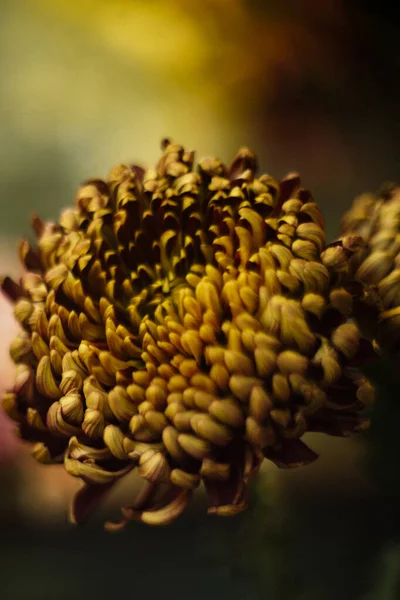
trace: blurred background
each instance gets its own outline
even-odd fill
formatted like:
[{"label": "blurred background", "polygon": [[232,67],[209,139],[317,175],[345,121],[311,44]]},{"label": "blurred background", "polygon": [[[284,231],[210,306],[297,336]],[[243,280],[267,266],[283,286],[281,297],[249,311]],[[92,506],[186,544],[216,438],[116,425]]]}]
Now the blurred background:
[{"label": "blurred background", "polygon": [[[0,271],[18,275],[15,249],[20,236],[30,236],[30,216],[35,211],[45,218],[56,218],[61,209],[72,202],[79,183],[90,176],[106,177],[112,166],[127,160],[148,165],[158,158],[161,137],[167,136],[197,152],[197,157],[214,154],[228,162],[240,146],[248,145],[259,154],[261,169],[278,177],[296,169],[324,210],[330,239],[337,233],[340,216],[360,191],[374,191],[383,181],[400,179],[398,162],[400,54],[398,48],[400,9],[383,0],[379,3],[338,0],[153,0],[0,0]],[[67,524],[67,506],[79,483],[66,475],[62,468],[38,466],[13,435],[12,426],[0,412],[0,598],[7,600],[88,599],[123,594],[126,599],[142,593],[147,598],[207,598],[307,600],[400,599],[400,523],[399,519],[400,459],[398,384],[390,368],[373,373],[387,402],[376,408],[371,435],[361,439],[331,439],[318,434],[308,436],[309,445],[321,455],[318,461],[305,469],[286,473],[266,464],[256,485],[251,511],[230,521],[204,517],[204,499],[199,495],[197,502],[173,527],[159,530],[133,525],[121,535],[113,536],[102,532],[101,519],[130,495],[129,481],[111,497],[99,518],[81,531]],[[0,388],[5,389],[14,376],[6,345],[16,330],[10,305],[0,297]]]}]

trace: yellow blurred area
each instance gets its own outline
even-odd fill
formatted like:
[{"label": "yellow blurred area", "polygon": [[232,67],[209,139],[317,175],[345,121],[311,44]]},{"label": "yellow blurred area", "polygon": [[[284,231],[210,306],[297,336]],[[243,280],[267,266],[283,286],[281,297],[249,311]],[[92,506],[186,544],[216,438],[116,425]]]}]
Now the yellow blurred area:
[{"label": "yellow blurred area", "polygon": [[[232,102],[224,88],[227,79],[217,72],[227,68],[219,59],[220,45],[217,32],[212,23],[200,28],[191,12],[186,15],[174,3],[82,2],[47,2],[27,0],[14,5],[6,0],[8,6],[5,14],[2,45],[9,61],[3,74],[3,96],[7,111],[8,126],[24,137],[34,138],[38,147],[42,139],[51,140],[66,153],[72,162],[81,162],[81,154],[86,157],[85,171],[109,168],[119,160],[153,161],[157,153],[161,137],[168,135],[206,154],[217,153],[227,154],[242,138],[246,124],[234,119],[239,104],[236,100]],[[215,65],[215,75],[210,77],[211,65]]]},{"label": "yellow blurred area", "polygon": [[48,0],[39,0],[38,4],[49,14],[70,23],[90,37],[96,38],[123,61],[139,62],[162,78],[184,85],[186,89],[211,98],[224,93],[223,86],[250,83],[257,74],[265,80],[268,72],[273,83],[274,70],[278,68],[301,72],[305,66],[312,71],[328,56],[319,43],[318,31],[313,30],[313,25],[328,23],[332,27],[344,27],[340,0],[322,0],[319,4],[321,10],[315,12],[315,4],[309,0],[290,1],[282,8],[274,2],[251,2],[244,0],[193,0],[189,3],[184,0],[112,0],[62,0],[55,2]]},{"label": "yellow blurred area", "polygon": [[[181,81],[186,75],[203,70],[213,53],[207,42],[208,32],[201,29],[193,18],[192,12],[186,13],[180,3],[154,1],[150,2],[130,2],[126,0],[111,2],[104,0],[85,0],[81,2],[51,2],[45,0],[41,2],[45,10],[59,15],[63,20],[72,23],[84,33],[108,47],[123,62],[141,63],[144,67],[155,71],[163,78]],[[196,89],[199,84],[198,79],[192,76],[185,81],[189,89]]]},{"label": "yellow blurred area", "polygon": [[[289,98],[281,97],[281,81],[299,82],[313,77],[329,82],[340,74],[337,58],[340,48],[333,46],[324,30],[345,31],[340,0],[323,0],[320,5],[323,11],[315,11],[310,0],[291,1],[283,6],[275,2],[251,2],[244,0],[154,0],[147,2],[143,0],[4,0],[0,9],[2,24],[0,49],[7,58],[2,77],[3,110],[0,114],[0,122],[14,144],[30,145],[39,153],[41,147],[52,156],[48,169],[54,171],[54,160],[62,162],[69,185],[66,196],[52,203],[55,209],[72,199],[70,194],[81,178],[88,175],[104,175],[116,162],[138,160],[147,164],[156,158],[161,137],[168,136],[197,150],[198,155],[217,155],[228,161],[240,145],[251,145],[280,164],[281,153],[292,150],[292,140],[305,138],[299,120],[287,132],[281,122],[284,116],[271,107],[271,103],[285,104]],[[38,180],[46,176],[42,159],[39,165]],[[41,203],[47,212],[50,202],[45,193]],[[298,158],[299,167],[306,149],[302,143]],[[298,168],[291,156],[287,170]],[[10,179],[10,167],[4,163],[5,178]],[[41,199],[30,196],[36,206]]]}]

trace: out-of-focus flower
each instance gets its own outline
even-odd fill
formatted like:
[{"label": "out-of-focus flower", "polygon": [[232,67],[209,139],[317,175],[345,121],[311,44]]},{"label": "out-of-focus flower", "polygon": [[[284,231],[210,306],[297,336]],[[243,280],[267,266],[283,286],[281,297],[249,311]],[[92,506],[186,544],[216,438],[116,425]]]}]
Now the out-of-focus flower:
[{"label": "out-of-focus flower", "polygon": [[349,236],[325,248],[324,222],[319,207],[294,173],[279,182],[269,175],[257,176],[257,159],[249,149],[242,148],[228,167],[215,158],[204,159],[194,168],[194,153],[164,139],[162,156],[156,167],[146,170],[134,165],[113,168],[107,181],[89,180],[78,191],[75,209],[64,210],[58,223],[43,223],[38,217],[32,222],[39,241],[36,248],[22,241],[19,254],[28,271],[18,283],[7,277],[2,282],[3,292],[15,302],[14,313],[23,329],[11,346],[11,355],[17,366],[15,385],[3,396],[3,407],[19,424],[20,435],[33,443],[33,456],[42,463],[63,462],[67,471],[87,483],[75,498],[71,516],[79,522],[118,479],[134,468],[147,483],[134,503],[123,510],[124,517],[118,527],[135,518],[150,524],[168,524],[184,510],[194,489],[203,481],[210,501],[209,512],[228,516],[246,508],[248,480],[256,473],[264,457],[283,467],[311,463],[317,456],[300,439],[305,431],[319,431],[342,436],[368,426],[362,410],[373,398],[373,388],[356,368],[375,353],[351,319],[354,301],[364,291],[349,278],[348,260],[359,249],[360,238]]},{"label": "out-of-focus flower", "polygon": [[341,225],[343,235],[360,235],[366,243],[351,257],[350,266],[356,280],[361,281],[367,292],[356,311],[356,315],[364,329],[384,348],[392,352],[398,352],[400,339],[400,188],[390,184],[383,187],[377,195],[365,194],[357,197],[349,211],[344,215]]},{"label": "out-of-focus flower", "polygon": [[[8,352],[8,345],[17,334],[19,327],[13,316],[12,307],[5,297],[0,295],[0,338],[3,342],[0,348],[0,393],[2,393],[13,384],[15,373],[15,366]],[[18,441],[13,432],[15,425],[4,412],[0,406],[0,468],[8,466],[15,457],[19,446]],[[6,240],[1,240],[0,245],[1,254],[0,267],[3,270],[7,270],[16,275],[21,270],[17,267],[15,258],[10,252]]]}]

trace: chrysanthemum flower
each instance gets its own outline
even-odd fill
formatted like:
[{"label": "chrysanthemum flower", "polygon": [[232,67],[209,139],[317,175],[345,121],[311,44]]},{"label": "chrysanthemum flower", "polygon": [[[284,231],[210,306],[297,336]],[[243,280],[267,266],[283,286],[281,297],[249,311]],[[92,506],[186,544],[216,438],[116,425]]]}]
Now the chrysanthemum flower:
[{"label": "chrysanthemum flower", "polygon": [[133,505],[124,508],[122,524],[133,518],[151,524],[167,524],[184,510],[194,489],[203,481],[208,495],[211,513],[230,515],[246,508],[248,483],[265,457],[280,466],[296,466],[313,461],[317,456],[299,439],[308,430],[344,435],[368,425],[361,409],[372,400],[373,388],[356,369],[374,350],[351,320],[355,296],[364,292],[349,277],[348,260],[359,247],[359,238],[351,236],[325,248],[324,222],[319,208],[295,173],[279,182],[269,175],[257,176],[257,160],[251,151],[243,147],[228,167],[216,159],[204,159],[194,168],[194,154],[165,139],[162,156],[155,168],[145,170],[136,166],[117,166],[106,181],[90,180],[78,190],[75,209],[63,211],[58,223],[33,222],[38,239],[36,248],[23,241],[19,251],[27,271],[18,284],[5,277],[2,290],[15,302],[15,315],[23,329],[10,348],[18,369],[14,386],[3,398],[4,409],[19,423],[20,436],[33,443],[33,456],[44,463],[62,461],[67,471],[86,483],[73,502],[72,515],[77,522],[86,517],[91,507],[118,480],[134,468],[147,483]]},{"label": "chrysanthemum flower", "polygon": [[366,333],[382,347],[392,353],[397,353],[400,349],[400,188],[390,184],[384,186],[377,195],[365,193],[356,198],[351,208],[344,216],[341,223],[342,234],[346,236],[353,235],[361,236],[364,242],[358,251],[354,253],[350,261],[350,269],[355,279],[363,284],[365,291],[364,297],[355,310],[355,314]]}]

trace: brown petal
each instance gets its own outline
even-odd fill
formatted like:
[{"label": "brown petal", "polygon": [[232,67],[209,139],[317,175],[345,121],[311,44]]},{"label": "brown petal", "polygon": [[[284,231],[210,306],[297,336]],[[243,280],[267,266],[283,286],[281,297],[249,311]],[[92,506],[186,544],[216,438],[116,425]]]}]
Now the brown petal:
[{"label": "brown petal", "polygon": [[255,475],[261,463],[262,455],[255,453],[248,447],[241,444],[236,447],[235,455],[232,459],[231,466],[230,475],[227,480],[222,480],[208,478],[204,477],[204,483],[208,497],[210,506],[208,510],[208,514],[217,514],[223,516],[229,516],[245,510],[247,503],[247,487],[251,477]]},{"label": "brown petal", "polygon": [[318,455],[299,439],[295,439],[291,440],[285,440],[279,449],[266,448],[264,451],[264,456],[269,460],[270,460],[280,468],[294,468],[310,464],[318,458]]},{"label": "brown petal", "polygon": [[80,490],[76,493],[70,506],[69,517],[71,523],[78,525],[84,523],[98,506],[114,484],[114,481],[111,484],[98,486],[98,485],[84,484]]}]

